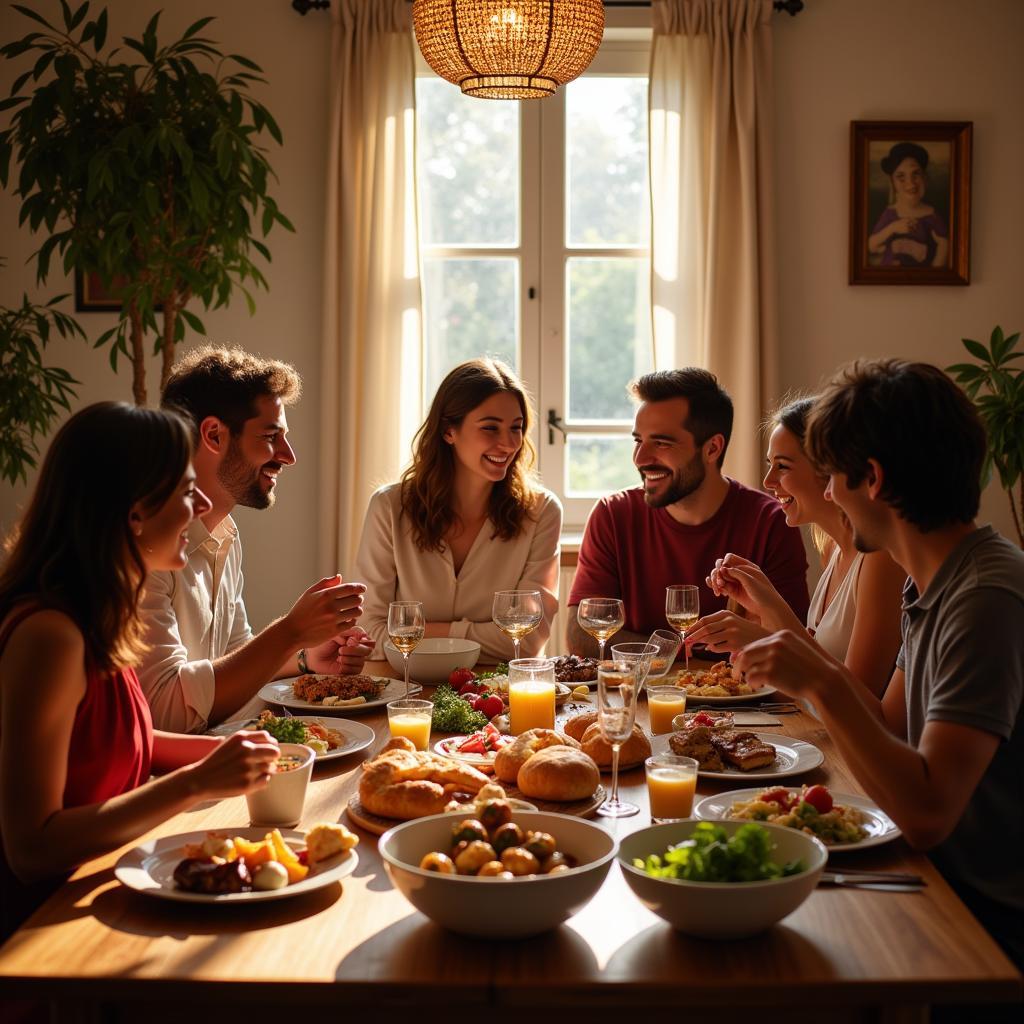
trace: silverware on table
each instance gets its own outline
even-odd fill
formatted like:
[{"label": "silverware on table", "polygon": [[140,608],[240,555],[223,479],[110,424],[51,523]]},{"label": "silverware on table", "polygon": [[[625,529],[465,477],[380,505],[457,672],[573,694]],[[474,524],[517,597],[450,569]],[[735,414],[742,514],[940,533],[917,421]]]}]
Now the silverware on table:
[{"label": "silverware on table", "polygon": [[858,869],[846,869],[839,871],[823,871],[819,884],[829,886],[848,888],[860,888],[878,891],[889,891],[908,892],[919,891],[927,886],[926,880],[919,875],[904,873],[873,871]]}]

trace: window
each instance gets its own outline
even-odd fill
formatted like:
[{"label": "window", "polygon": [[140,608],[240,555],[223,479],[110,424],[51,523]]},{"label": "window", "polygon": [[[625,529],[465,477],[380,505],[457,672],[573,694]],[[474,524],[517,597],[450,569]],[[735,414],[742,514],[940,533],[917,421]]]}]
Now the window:
[{"label": "window", "polygon": [[417,165],[425,336],[425,404],[451,366],[476,355],[493,354],[515,366],[533,392],[538,411],[537,443],[542,481],[564,500],[567,525],[582,525],[596,497],[638,482],[631,460],[633,408],[624,388],[629,379],[652,368],[649,263],[649,192],[647,176],[647,40],[606,41],[587,74],[544,101],[493,101],[468,98],[421,65],[417,81]]}]

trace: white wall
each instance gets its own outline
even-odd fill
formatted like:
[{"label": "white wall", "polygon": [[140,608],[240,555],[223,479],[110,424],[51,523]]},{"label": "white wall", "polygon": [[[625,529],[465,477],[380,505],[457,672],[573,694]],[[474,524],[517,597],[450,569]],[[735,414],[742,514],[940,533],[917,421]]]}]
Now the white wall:
[{"label": "white wall", "polygon": [[[227,309],[200,315],[213,341],[234,344],[294,363],[304,377],[305,393],[301,403],[288,413],[298,463],[281,475],[277,504],[268,512],[237,510],[245,547],[247,604],[254,626],[261,626],[284,610],[321,572],[315,561],[319,408],[319,353],[322,313],[322,266],[330,15],[322,12],[299,17],[285,0],[177,0],[172,4],[146,0],[107,0],[110,19],[109,39],[140,34],[150,16],[163,7],[159,37],[166,42],[178,37],[191,22],[212,13],[217,17],[203,32],[224,48],[255,60],[264,70],[269,85],[257,89],[282,129],[285,145],[279,148],[266,136],[269,159],[281,182],[271,191],[296,228],[294,235],[275,227],[267,241],[274,260],[265,269],[270,291],[256,291],[257,312],[250,318],[242,295]],[[36,288],[34,268],[24,262],[43,240],[18,227],[18,202],[10,191],[0,192],[0,256],[7,257],[7,267],[0,271],[0,305],[18,304],[23,291],[34,297],[50,297],[74,288],[58,274],[52,274],[45,288]],[[131,401],[130,369],[124,362],[115,377],[103,352],[93,351],[81,342],[58,341],[48,348],[48,361],[68,368],[81,382],[80,405],[109,397]],[[0,483],[0,525],[6,533],[28,491]],[[0,39],[6,42],[26,34],[34,25],[4,3],[0,10]],[[93,339],[116,321],[112,314],[89,313],[78,318]],[[7,96],[13,79],[26,66],[24,62],[0,61],[0,95]],[[31,5],[59,24],[60,8],[56,0],[30,0]],[[159,360],[152,359],[147,376],[151,404],[155,404],[159,386]],[[97,458],[116,457],[116,453],[97,453]]]},{"label": "white wall", "polygon": [[[1024,1],[1008,0],[810,0],[799,18],[775,17],[777,211],[780,296],[781,378],[787,386],[812,388],[839,364],[857,357],[897,355],[944,365],[966,358],[960,338],[987,338],[994,324],[1008,330],[1024,330],[1021,241],[1024,224],[1024,196],[1019,169],[1024,165],[1024,61]],[[854,286],[847,285],[849,122],[853,120],[957,120],[974,122],[971,281],[968,287]],[[998,486],[990,486],[983,500],[982,517],[1015,539],[1007,499]]]}]

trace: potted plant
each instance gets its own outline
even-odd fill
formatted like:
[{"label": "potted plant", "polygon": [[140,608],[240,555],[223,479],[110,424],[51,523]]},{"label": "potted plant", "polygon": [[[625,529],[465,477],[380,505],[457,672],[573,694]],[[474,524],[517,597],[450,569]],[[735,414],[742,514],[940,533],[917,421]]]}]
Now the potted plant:
[{"label": "potted plant", "polygon": [[[95,273],[122,304],[118,324],[100,336],[95,347],[108,346],[115,371],[119,354],[129,355],[133,368],[133,395],[138,405],[146,402],[144,337],[155,333],[154,350],[162,353],[162,387],[186,328],[204,331],[201,321],[185,307],[195,297],[205,309],[226,305],[237,287],[254,310],[249,284],[266,288],[266,279],[251,258],[253,249],[269,261],[269,249],[254,236],[257,227],[265,237],[276,223],[293,230],[267,189],[273,173],[259,142],[264,131],[280,144],[281,133],[266,107],[251,95],[251,85],[263,81],[258,65],[243,56],[223,53],[214,42],[200,34],[213,17],[200,18],[176,41],[162,47],[157,40],[158,11],[139,39],[123,37],[123,46],[104,53],[108,22],[106,8],[90,21],[88,1],[74,11],[62,0],[63,26],[57,26],[29,7],[14,5],[36,30],[0,49],[8,60],[30,55],[34,64],[14,81],[11,97],[0,103],[0,110],[14,108],[10,126],[0,133],[0,181],[6,188],[12,156],[21,165],[13,190],[22,199],[20,221],[48,234],[36,254],[38,280],[46,279],[54,251],[62,257],[65,272]],[[20,93],[31,80],[32,91]]]},{"label": "potted plant", "polygon": [[983,472],[983,482],[988,482],[994,465],[1001,483],[1008,495],[1019,544],[1024,548],[1024,531],[1022,527],[1022,511],[1024,507],[1024,370],[1011,362],[1024,356],[1024,352],[1015,351],[1020,337],[1019,331],[1007,337],[997,325],[991,333],[989,345],[970,339],[962,339],[963,345],[978,362],[952,364],[947,369],[974,402],[985,425],[988,438],[988,450]]}]

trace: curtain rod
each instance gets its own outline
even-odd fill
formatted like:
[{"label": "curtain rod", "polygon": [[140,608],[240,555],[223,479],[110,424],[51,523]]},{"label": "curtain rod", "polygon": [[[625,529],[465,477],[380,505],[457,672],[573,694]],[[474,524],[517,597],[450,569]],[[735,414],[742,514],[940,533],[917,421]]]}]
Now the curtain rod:
[{"label": "curtain rod", "polygon": [[[292,8],[303,16],[311,10],[325,10],[330,8],[330,0],[292,0]],[[773,7],[776,12],[783,11],[792,16],[799,14],[804,8],[804,0],[773,0]],[[632,3],[627,0],[605,0],[605,6],[612,8],[651,7],[651,0],[636,0]]]}]

